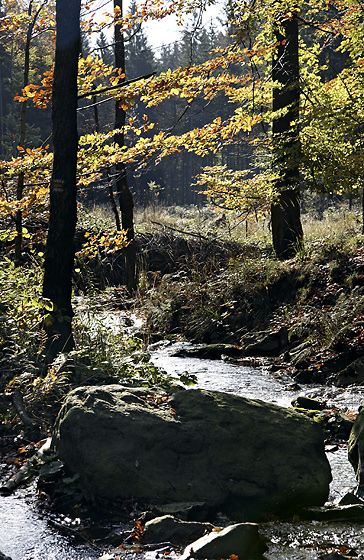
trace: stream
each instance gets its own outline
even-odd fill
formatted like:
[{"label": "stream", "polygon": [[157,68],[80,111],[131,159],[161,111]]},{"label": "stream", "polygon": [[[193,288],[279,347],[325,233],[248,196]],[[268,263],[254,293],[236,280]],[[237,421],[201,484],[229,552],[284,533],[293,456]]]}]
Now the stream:
[{"label": "stream", "polygon": [[[170,375],[177,376],[186,371],[197,376],[198,384],[194,387],[235,393],[245,397],[258,399],[289,407],[291,402],[298,394],[304,394],[327,402],[328,407],[336,406],[344,411],[348,409],[355,412],[364,401],[364,388],[358,387],[343,389],[332,387],[306,386],[300,391],[292,390],[292,380],[289,376],[271,373],[263,367],[248,367],[225,361],[172,356],[172,351],[184,345],[161,343],[151,348],[153,362],[167,371]],[[16,560],[96,560],[102,553],[89,545],[75,543],[74,539],[55,528],[48,514],[42,515],[37,507],[32,489],[20,489],[13,495],[0,498],[0,551]],[[347,547],[343,551],[354,550],[357,555],[364,555],[364,523],[342,522],[304,522],[298,520],[294,522],[271,522],[261,524],[261,532],[269,541],[269,551],[264,555],[269,560],[304,560],[315,559],[334,550],[338,550],[338,546]],[[328,453],[333,475],[329,501],[336,502],[356,485],[354,473],[347,459],[346,445],[334,452]],[[133,558],[143,560],[153,560],[157,557],[156,553],[148,552],[141,554],[132,553]]]}]

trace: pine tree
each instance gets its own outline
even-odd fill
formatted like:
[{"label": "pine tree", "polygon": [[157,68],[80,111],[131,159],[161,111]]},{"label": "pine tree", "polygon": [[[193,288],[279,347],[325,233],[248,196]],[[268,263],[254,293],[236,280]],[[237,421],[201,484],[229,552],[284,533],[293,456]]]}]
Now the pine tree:
[{"label": "pine tree", "polygon": [[[155,71],[156,67],[154,54],[142,26],[138,26],[136,27],[132,27],[125,35],[125,57],[126,79],[130,79],[149,74]],[[137,6],[136,0],[132,0],[128,10],[132,14],[135,13]]]},{"label": "pine tree", "polygon": [[102,30],[96,40],[97,52],[99,57],[103,60],[106,65],[111,66],[114,64],[114,55],[112,47],[111,47],[108,42],[105,34]]}]

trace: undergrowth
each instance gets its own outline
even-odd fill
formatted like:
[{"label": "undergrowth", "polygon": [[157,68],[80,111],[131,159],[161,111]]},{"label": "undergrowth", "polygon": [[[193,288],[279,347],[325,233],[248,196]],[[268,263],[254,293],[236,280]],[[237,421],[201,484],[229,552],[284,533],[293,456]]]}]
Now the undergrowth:
[{"label": "undergrowth", "polygon": [[[1,299],[0,310],[1,391],[22,388],[27,396],[27,402],[37,411],[41,406],[56,410],[69,390],[80,385],[114,383],[125,383],[170,386],[176,382],[151,363],[146,344],[160,337],[183,337],[199,342],[226,342],[240,344],[243,336],[251,330],[275,329],[285,324],[292,341],[309,341],[315,347],[334,353],[349,345],[364,348],[364,244],[357,213],[341,208],[326,210],[318,220],[304,214],[305,245],[295,258],[283,262],[276,259],[272,251],[267,221],[233,226],[232,216],[223,219],[209,209],[155,207],[153,211],[156,218],[155,232],[145,236],[147,247],[167,239],[168,245],[157,247],[160,263],[165,258],[170,270],[166,273],[149,265],[158,262],[155,250],[150,261],[144,260],[145,269],[140,271],[138,291],[132,301],[123,289],[100,293],[100,285],[90,274],[87,295],[75,299],[76,316],[74,322],[76,349],[65,361],[46,367],[43,360],[45,334],[42,330],[42,319],[49,309],[49,303],[41,298],[42,270],[38,263],[18,268],[5,256],[1,257],[0,278]],[[146,320],[140,332],[130,330],[130,324],[118,325],[109,319],[116,316],[115,305],[124,310],[122,316],[127,317],[126,309],[138,309]],[[91,218],[84,215],[84,226],[89,220],[106,225],[108,218],[103,216]],[[160,237],[162,227],[168,228],[168,236]],[[146,228],[146,223],[139,222],[139,229]],[[172,230],[177,225],[184,234]],[[195,380],[185,378],[185,384]],[[185,246],[189,253],[182,254]],[[182,237],[184,242],[174,242]]]},{"label": "undergrowth", "polygon": [[196,341],[214,342],[221,341],[238,343],[245,332],[286,325],[294,338],[307,336],[322,347],[332,348],[343,325],[350,324],[357,317],[361,317],[362,295],[360,289],[364,281],[364,245],[357,212],[349,212],[344,208],[329,208],[320,219],[310,219],[310,215],[303,218],[305,233],[305,245],[295,258],[283,262],[276,259],[272,252],[270,243],[266,244],[266,226],[255,225],[254,233],[241,241],[241,253],[231,257],[226,266],[211,260],[204,265],[190,257],[185,269],[166,276],[150,275],[147,270],[141,274],[137,306],[143,308],[150,329],[187,336]]}]

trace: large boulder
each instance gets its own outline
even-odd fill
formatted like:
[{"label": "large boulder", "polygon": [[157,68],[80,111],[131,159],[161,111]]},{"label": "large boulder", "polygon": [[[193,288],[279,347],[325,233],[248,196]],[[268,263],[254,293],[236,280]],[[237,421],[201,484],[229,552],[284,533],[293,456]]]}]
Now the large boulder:
[{"label": "large boulder", "polygon": [[179,502],[204,502],[210,510],[226,512],[237,520],[256,520],[266,518],[273,514],[290,513],[306,506],[323,504],[327,498],[331,476],[330,467],[325,455],[322,433],[319,425],[304,416],[272,404],[251,400],[230,394],[200,390],[183,390],[168,396],[143,388],[129,388],[112,385],[101,387],[81,387],[70,393],[60,412],[55,425],[54,440],[59,456],[71,473],[79,473],[82,486],[90,494],[110,499],[131,499],[154,504],[165,504]]},{"label": "large boulder", "polygon": [[277,356],[289,343],[287,327],[283,326],[278,331],[262,331],[247,335],[242,340],[243,347],[245,355],[250,356]]}]

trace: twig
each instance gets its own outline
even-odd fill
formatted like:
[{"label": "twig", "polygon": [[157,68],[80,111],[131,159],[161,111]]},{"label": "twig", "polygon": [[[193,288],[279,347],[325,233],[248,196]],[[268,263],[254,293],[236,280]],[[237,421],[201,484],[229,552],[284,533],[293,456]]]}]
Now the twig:
[{"label": "twig", "polygon": [[78,538],[83,541],[88,545],[98,551],[102,551],[102,548],[97,545],[75,529],[51,519],[50,518],[49,523],[59,531]]},{"label": "twig", "polygon": [[23,424],[34,427],[40,427],[36,420],[32,419],[26,412],[22,395],[19,390],[15,390],[12,394],[12,403]]}]

